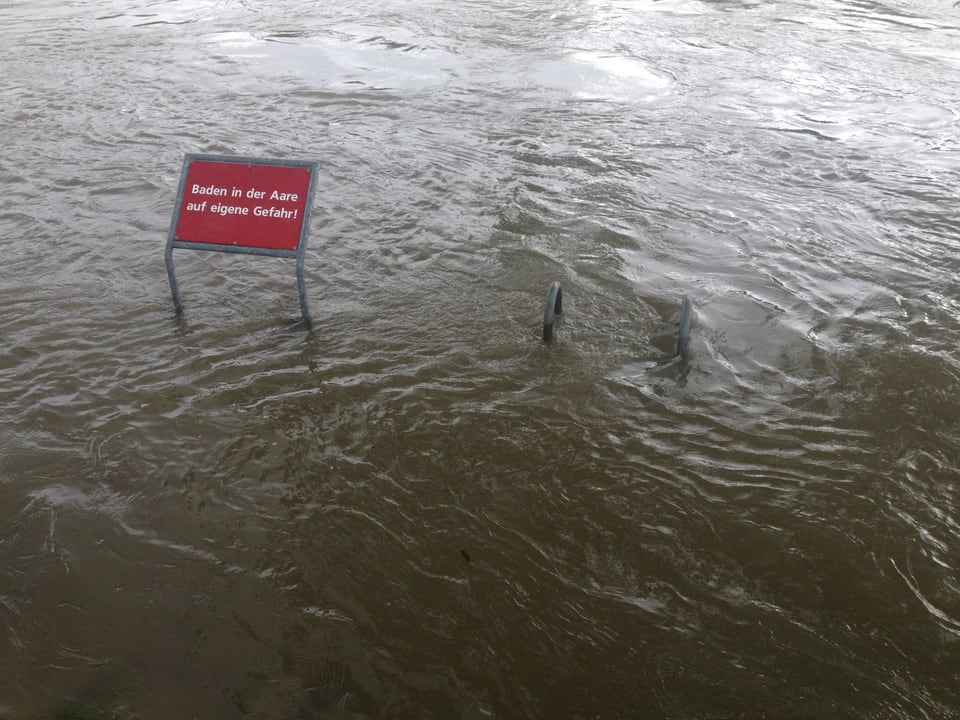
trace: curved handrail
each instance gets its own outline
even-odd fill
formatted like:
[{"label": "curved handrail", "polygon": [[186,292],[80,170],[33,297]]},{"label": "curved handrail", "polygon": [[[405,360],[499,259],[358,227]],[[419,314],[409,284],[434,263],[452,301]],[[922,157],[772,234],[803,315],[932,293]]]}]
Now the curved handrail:
[{"label": "curved handrail", "polygon": [[559,281],[553,281],[548,289],[544,311],[543,324],[543,342],[548,343],[552,340],[554,320],[556,315],[561,315],[563,311],[562,304],[562,290]]},{"label": "curved handrail", "polygon": [[690,331],[692,316],[692,302],[689,296],[684,295],[681,302],[680,321],[678,326],[676,351],[675,356],[681,356],[685,355],[688,349]]}]

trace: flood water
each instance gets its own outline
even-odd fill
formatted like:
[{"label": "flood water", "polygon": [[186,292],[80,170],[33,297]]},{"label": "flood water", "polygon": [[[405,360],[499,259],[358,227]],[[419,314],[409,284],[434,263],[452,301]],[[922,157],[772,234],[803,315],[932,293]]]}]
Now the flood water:
[{"label": "flood water", "polygon": [[[960,10],[947,0],[388,0],[333,3],[286,0],[0,1],[0,340],[0,719],[60,718],[415,718],[940,719],[960,716]],[[320,165],[305,270],[312,326],[302,325],[292,260],[176,250],[183,316],[175,315],[162,255],[186,152],[318,161]],[[559,280],[565,309],[549,346],[540,342],[546,289]],[[695,306],[688,354],[668,364],[682,296]]]}]

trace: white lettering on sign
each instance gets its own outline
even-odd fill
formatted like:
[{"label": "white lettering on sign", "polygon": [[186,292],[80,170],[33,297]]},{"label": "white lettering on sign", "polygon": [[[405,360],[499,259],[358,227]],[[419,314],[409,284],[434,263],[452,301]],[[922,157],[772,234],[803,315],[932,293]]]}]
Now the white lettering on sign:
[{"label": "white lettering on sign", "polygon": [[236,215],[247,216],[249,211],[247,207],[228,205],[221,205],[215,204],[210,207],[210,212],[221,216]]},{"label": "white lettering on sign", "polygon": [[255,216],[282,219],[297,219],[299,210],[290,210],[283,208],[277,208],[272,206],[268,208],[257,206],[253,211]]},{"label": "white lettering on sign", "polygon": [[270,200],[275,200],[293,202],[298,202],[298,195],[295,193],[282,193],[275,190],[271,193]]},{"label": "white lettering on sign", "polygon": [[193,184],[192,189],[192,193],[198,195],[226,196],[227,192],[226,188],[213,185],[206,186],[202,186],[198,184]]}]

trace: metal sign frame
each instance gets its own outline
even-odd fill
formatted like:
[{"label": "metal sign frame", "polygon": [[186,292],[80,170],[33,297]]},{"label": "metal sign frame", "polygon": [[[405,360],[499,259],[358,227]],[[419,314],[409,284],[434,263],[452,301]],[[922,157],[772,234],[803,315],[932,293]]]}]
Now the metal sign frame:
[{"label": "metal sign frame", "polygon": [[[317,162],[285,159],[198,154],[185,154],[180,177],[176,201],[166,243],[165,262],[176,314],[182,314],[182,305],[173,262],[173,249],[183,249],[289,258],[295,258],[300,305],[302,318],[308,322],[310,318],[304,278],[304,262],[312,208],[316,188]],[[308,186],[304,200],[299,237],[296,248],[292,250],[224,242],[206,242],[181,239],[176,236],[184,201],[184,195],[191,166],[197,161],[244,166],[249,169],[255,167],[303,168],[309,172]]]}]

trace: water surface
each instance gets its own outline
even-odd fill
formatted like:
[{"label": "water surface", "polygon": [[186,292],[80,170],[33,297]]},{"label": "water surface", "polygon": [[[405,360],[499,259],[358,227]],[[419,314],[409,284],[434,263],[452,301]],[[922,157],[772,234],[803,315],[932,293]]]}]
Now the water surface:
[{"label": "water surface", "polygon": [[[299,1],[42,2],[0,4],[0,234],[4,245],[0,308],[0,718],[960,718],[960,321],[960,122],[960,10],[938,0],[435,2],[361,2],[348,7]],[[185,315],[175,317],[162,254],[185,152],[319,160],[320,170],[305,270],[313,327],[301,327],[292,261],[176,251]],[[684,362],[665,365],[682,296],[695,301],[690,351]],[[562,282],[565,312],[550,347],[540,342],[544,296],[551,280]]]}]

